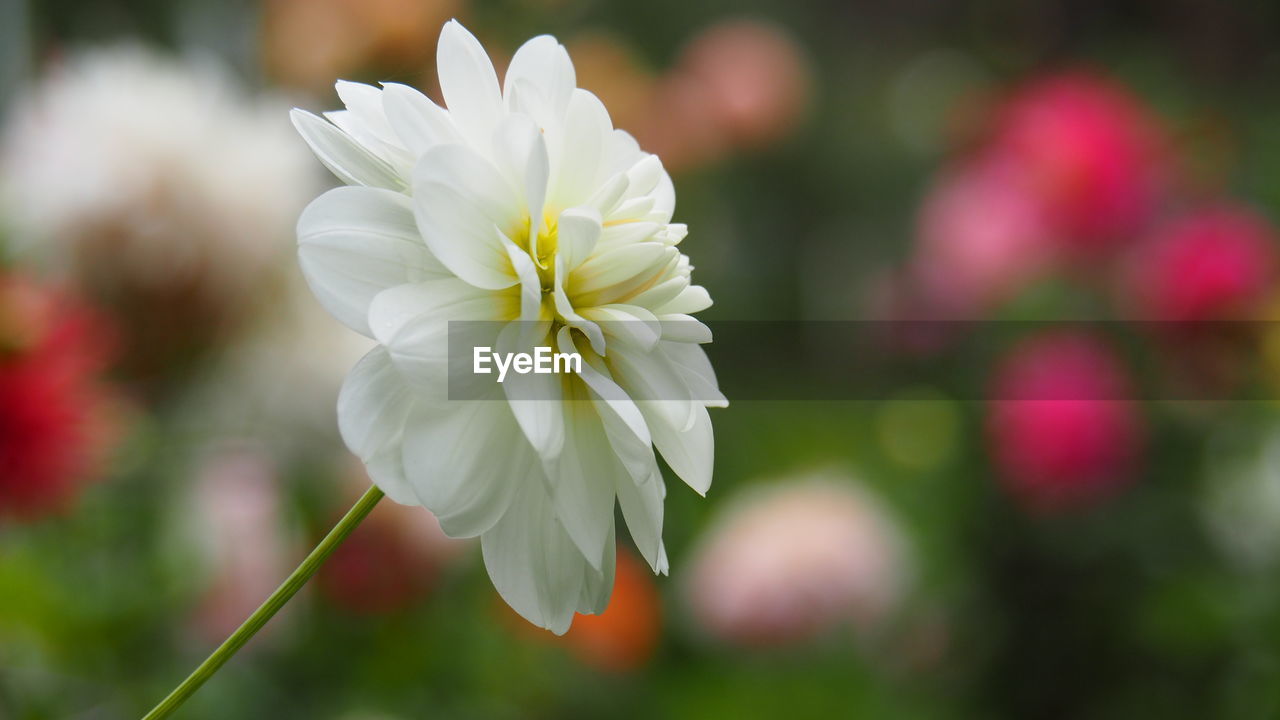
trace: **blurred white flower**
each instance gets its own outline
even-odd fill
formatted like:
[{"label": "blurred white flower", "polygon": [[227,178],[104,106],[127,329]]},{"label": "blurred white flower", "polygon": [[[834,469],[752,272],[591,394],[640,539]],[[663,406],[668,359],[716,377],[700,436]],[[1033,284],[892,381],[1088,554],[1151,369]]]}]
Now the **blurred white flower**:
[{"label": "blurred white flower", "polygon": [[867,632],[887,619],[902,598],[909,575],[905,544],[898,527],[879,502],[850,478],[824,473],[748,489],[726,508],[701,541],[689,570],[688,601],[700,625],[711,636],[741,645],[770,645],[804,641],[845,623]]},{"label": "blurred white flower", "polygon": [[[706,407],[726,404],[701,346],[711,333],[689,315],[712,304],[705,289],[691,284],[689,261],[677,248],[687,229],[672,222],[674,188],[658,157],[642,152],[629,134],[615,129],[597,97],[575,86],[575,71],[564,48],[551,36],[536,37],[516,51],[502,85],[481,45],[459,23],[449,22],[440,36],[437,63],[447,111],[410,87],[389,83],[379,88],[340,81],[337,89],[348,109],[327,114],[328,120],[297,110],[293,120],[321,161],[350,186],[321,195],[303,214],[298,226],[301,265],[320,302],[340,321],[381,343],[351,371],[339,400],[339,426],[348,445],[366,464],[373,481],[398,503],[426,505],[452,537],[480,536],[487,569],[502,597],[530,621],[562,634],[576,612],[597,613],[607,604],[614,573],[614,506],[616,497],[633,538],[655,572],[668,569],[661,534],[664,487],[653,449],[655,445],[678,475],[702,494],[711,482],[713,439]],[[582,354],[582,373],[571,375],[523,375],[485,388],[512,402],[444,400],[448,321],[492,321],[503,324],[495,342],[500,351],[545,346]]]},{"label": "blurred white flower", "polygon": [[[308,156],[281,117],[286,104],[280,99],[251,97],[241,91],[226,70],[211,62],[192,62],[128,45],[82,52],[54,65],[43,79],[18,97],[0,147],[0,216],[11,224],[18,251],[91,288],[118,311],[141,315],[188,318],[169,322],[169,334],[181,334],[185,325],[202,322],[201,332],[213,336],[231,308],[252,309],[261,298],[265,272],[282,259],[298,211],[318,188],[318,179]],[[166,338],[144,335],[160,344]]]},{"label": "blurred white flower", "polygon": [[1241,449],[1241,439],[1250,437],[1249,433],[1233,427],[1218,433],[1210,445],[1208,461],[1208,480],[1203,511],[1205,521],[1212,536],[1226,556],[1243,570],[1267,572],[1273,570],[1280,559],[1280,428],[1271,428],[1262,437],[1260,443]]}]

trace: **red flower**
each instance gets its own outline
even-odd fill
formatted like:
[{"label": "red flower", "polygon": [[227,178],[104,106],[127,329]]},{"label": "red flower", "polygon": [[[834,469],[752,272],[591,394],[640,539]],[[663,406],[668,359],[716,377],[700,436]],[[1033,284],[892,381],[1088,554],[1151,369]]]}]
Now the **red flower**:
[{"label": "red flower", "polygon": [[1094,250],[1131,238],[1149,218],[1156,205],[1163,182],[1163,163],[1160,131],[1135,98],[1121,88],[1085,73],[1069,73],[1038,80],[1014,96],[998,115],[993,151],[1009,153],[1026,169],[1030,188],[1042,198],[1046,210],[1062,233],[1062,239],[1075,249]]},{"label": "red flower", "polygon": [[1245,318],[1263,301],[1275,268],[1275,250],[1272,230],[1262,218],[1242,208],[1219,207],[1199,211],[1173,220],[1158,230],[1152,240],[1136,250],[1131,260],[1126,291],[1138,317],[1145,320],[1184,322]]},{"label": "red flower", "polygon": [[1033,338],[1018,346],[999,368],[989,409],[988,430],[992,454],[1006,486],[1017,499],[1035,510],[1057,510],[1091,504],[1112,494],[1132,482],[1142,443],[1142,434],[1128,380],[1117,358],[1095,338],[1079,333],[1061,332]]},{"label": "red flower", "polygon": [[83,484],[98,477],[109,442],[116,435],[108,416],[111,395],[98,379],[111,357],[110,333],[99,315],[72,299],[21,278],[0,275],[0,515],[28,518],[66,507]]}]

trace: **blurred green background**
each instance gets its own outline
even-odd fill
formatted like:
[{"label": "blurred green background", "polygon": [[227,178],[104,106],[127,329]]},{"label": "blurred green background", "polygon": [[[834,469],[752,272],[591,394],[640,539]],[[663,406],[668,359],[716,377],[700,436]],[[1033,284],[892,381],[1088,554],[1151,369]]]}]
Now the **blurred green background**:
[{"label": "blurred green background", "polygon": [[[411,82],[434,96],[434,40],[445,19],[459,17],[501,63],[526,37],[551,32],[570,48],[580,79],[672,172],[698,280],[715,298],[710,320],[826,320],[950,316],[1035,323],[1078,314],[1123,321],[1129,290],[1191,309],[1144,319],[1206,321],[1265,317],[1276,294],[1269,217],[1280,208],[1280,5],[1260,2],[646,2],[426,0],[0,1],[0,109],[4,114],[4,292],[0,294],[0,526],[0,718],[135,718],[160,699],[274,587],[368,483],[337,437],[333,406],[341,376],[365,348],[313,304],[295,266],[292,225],[303,204],[331,182],[288,127],[287,107],[336,108],[333,79]],[[666,537],[672,576],[654,578],[630,555],[608,614],[559,639],[523,624],[493,592],[475,546],[445,540],[425,512],[383,505],[301,597],[182,710],[185,718],[941,717],[1276,717],[1280,706],[1280,419],[1271,400],[1280,352],[1265,321],[1240,338],[1198,333],[1168,338],[1120,321],[1104,344],[1142,396],[1008,415],[980,382],[961,398],[924,382],[875,401],[739,402],[713,414],[718,448],[713,489],[704,500],[668,475]],[[954,227],[1001,228],[1009,216],[1028,219],[993,255],[1013,259],[1029,242],[1052,258],[974,269],[929,255]],[[1178,218],[1220,206],[1247,207],[1248,222],[1215,225],[1175,262],[1142,253],[1176,231]],[[922,217],[951,180],[990,159],[1013,176],[941,213],[939,240]],[[905,348],[887,340],[883,353],[947,373],[956,368],[945,347]],[[1178,382],[1208,382],[1225,402],[1176,402]],[[1089,359],[1047,372],[1053,377],[1110,377]],[[975,288],[929,287],[936,273],[971,277]],[[842,504],[804,495],[828,486],[848,494]],[[1033,138],[1000,155],[1004,136]],[[982,251],[947,245],[962,260]]]}]

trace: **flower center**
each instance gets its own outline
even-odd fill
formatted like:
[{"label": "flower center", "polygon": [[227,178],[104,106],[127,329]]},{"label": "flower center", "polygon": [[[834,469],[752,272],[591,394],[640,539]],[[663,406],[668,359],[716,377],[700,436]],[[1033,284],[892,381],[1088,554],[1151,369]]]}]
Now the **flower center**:
[{"label": "flower center", "polygon": [[554,291],[555,254],[558,247],[558,217],[547,215],[540,224],[540,228],[536,236],[531,238],[531,219],[527,216],[512,238],[517,246],[528,253],[534,264],[540,280],[541,287],[543,294],[550,294]]}]

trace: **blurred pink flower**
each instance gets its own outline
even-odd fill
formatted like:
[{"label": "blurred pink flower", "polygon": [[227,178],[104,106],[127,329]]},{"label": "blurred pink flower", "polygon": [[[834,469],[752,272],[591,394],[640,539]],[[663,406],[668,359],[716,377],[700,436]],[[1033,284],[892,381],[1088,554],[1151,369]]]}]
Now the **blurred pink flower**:
[{"label": "blurred pink flower", "polygon": [[263,451],[249,448],[230,448],[213,451],[199,468],[187,522],[202,555],[209,580],[195,611],[192,624],[203,640],[218,643],[238,627],[283,580],[300,553],[282,527],[280,488],[275,463]]},{"label": "blurred pink flower", "polygon": [[1136,319],[1179,322],[1250,318],[1265,301],[1276,267],[1275,234],[1264,219],[1244,208],[1223,206],[1200,210],[1175,218],[1157,229],[1151,240],[1136,248],[1130,260],[1123,292]]},{"label": "blurred pink flower", "polygon": [[769,144],[783,138],[798,122],[808,99],[810,78],[803,52],[795,40],[776,24],[748,19],[732,19],[719,22],[694,38],[684,52],[677,70],[699,81],[709,100],[708,108],[716,125],[739,146],[757,147]]},{"label": "blurred pink flower", "polygon": [[1063,510],[1092,503],[1111,495],[1133,481],[1142,445],[1142,431],[1130,384],[1119,361],[1101,341],[1081,333],[1062,331],[1035,336],[1015,347],[998,368],[989,405],[987,423],[992,455],[1008,490],[1028,508],[1039,511]]},{"label": "blurred pink flower", "polygon": [[0,276],[0,516],[30,518],[65,508],[85,484],[101,475],[108,450],[120,434],[121,406],[101,378],[113,354],[114,338],[108,323],[98,313],[69,296],[12,274]]},{"label": "blurred pink flower", "polygon": [[674,171],[696,168],[717,161],[736,148],[761,148],[785,138],[801,120],[810,95],[810,71],[801,48],[782,28],[773,23],[744,19],[723,20],[693,38],[672,68],[648,89],[649,107],[634,129],[640,143],[663,158],[665,167]]},{"label": "blurred pink flower", "polygon": [[693,614],[710,635],[734,644],[765,646],[806,641],[847,622],[866,632],[888,619],[904,593],[907,568],[904,546],[898,527],[875,499],[848,478],[820,475],[752,489],[727,509],[703,539],[691,568],[688,597]]},{"label": "blurred pink flower", "polygon": [[1028,188],[1041,197],[1050,220],[1062,231],[1062,240],[1077,251],[1093,251],[1132,240],[1143,228],[1157,204],[1166,179],[1160,128],[1128,90],[1083,71],[1043,77],[1022,88],[998,111],[991,152],[1006,153],[1027,172]]},{"label": "blurred pink flower", "polygon": [[944,174],[929,193],[920,211],[917,248],[913,266],[913,279],[946,317],[968,317],[984,311],[1019,291],[1026,283],[1047,271],[1053,260],[1056,238],[1040,199],[1030,191],[1025,170],[1007,154],[982,156]]}]

